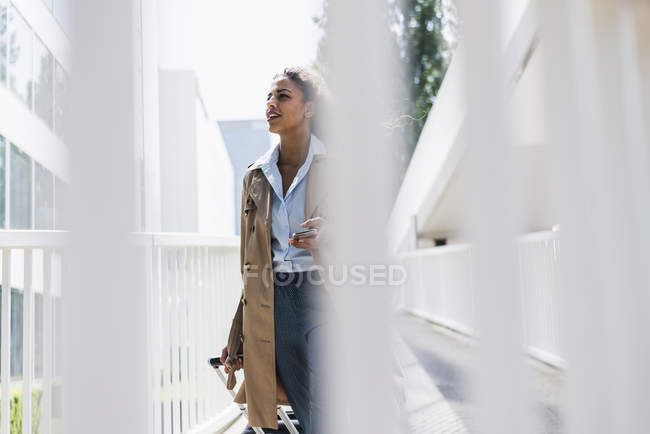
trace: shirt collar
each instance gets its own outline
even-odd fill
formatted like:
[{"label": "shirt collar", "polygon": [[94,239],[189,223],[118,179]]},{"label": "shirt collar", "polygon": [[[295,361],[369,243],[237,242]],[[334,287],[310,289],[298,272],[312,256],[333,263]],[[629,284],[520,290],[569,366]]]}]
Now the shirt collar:
[{"label": "shirt collar", "polygon": [[[277,163],[279,156],[279,147],[280,143],[278,142],[261,156],[252,164],[248,167],[251,169],[261,168],[262,167]],[[311,134],[310,139],[310,145],[306,161],[308,161],[312,155],[325,155],[327,154],[325,146],[315,135]]]}]

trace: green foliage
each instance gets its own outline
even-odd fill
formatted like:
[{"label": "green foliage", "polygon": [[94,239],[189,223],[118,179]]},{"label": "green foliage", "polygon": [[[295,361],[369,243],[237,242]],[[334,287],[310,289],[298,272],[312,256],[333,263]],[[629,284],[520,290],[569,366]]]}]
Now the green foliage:
[{"label": "green foliage", "polygon": [[[399,100],[388,102],[394,110],[383,123],[389,129],[388,134],[395,138],[395,143],[402,145],[395,148],[395,157],[400,166],[400,177],[405,172],[428,114],[434,102],[448,66],[456,37],[456,15],[452,0],[385,0],[388,5],[386,22],[395,38],[395,51],[400,54],[394,61],[400,64],[392,69],[400,74],[394,81]],[[323,0],[323,15],[314,19],[324,33],[319,43],[317,59],[313,66],[327,78],[327,66],[324,61],[327,57],[328,29],[328,0]],[[386,101],[377,102],[385,105]]]},{"label": "green foliage", "polygon": [[[22,388],[12,388],[10,398],[10,434],[22,434]],[[41,408],[42,390],[35,388],[32,391],[32,434],[39,434],[42,432],[41,425]]]},{"label": "green foliage", "polygon": [[400,27],[402,33],[398,37],[402,46],[401,55],[409,78],[410,90],[408,106],[408,113],[412,121],[408,123],[407,140],[410,145],[411,154],[441,85],[449,63],[450,55],[450,48],[445,36],[445,27],[453,33],[454,13],[451,3],[440,0],[403,0],[395,3],[394,23]]}]

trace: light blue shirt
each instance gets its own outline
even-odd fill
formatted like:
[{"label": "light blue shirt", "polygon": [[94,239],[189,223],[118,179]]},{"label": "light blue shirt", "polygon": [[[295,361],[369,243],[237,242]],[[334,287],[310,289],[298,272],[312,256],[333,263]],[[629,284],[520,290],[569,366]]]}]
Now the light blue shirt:
[{"label": "light blue shirt", "polygon": [[278,144],[261,157],[261,168],[273,190],[271,215],[272,219],[272,226],[271,241],[273,270],[277,272],[297,272],[315,269],[316,265],[309,249],[302,249],[291,246],[287,240],[293,235],[291,234],[308,229],[300,225],[306,220],[304,216],[306,188],[306,177],[314,155],[326,154],[326,150],[322,142],[312,134],[307,156],[303,164],[298,171],[285,195],[283,196],[282,178],[277,165],[280,148]]}]

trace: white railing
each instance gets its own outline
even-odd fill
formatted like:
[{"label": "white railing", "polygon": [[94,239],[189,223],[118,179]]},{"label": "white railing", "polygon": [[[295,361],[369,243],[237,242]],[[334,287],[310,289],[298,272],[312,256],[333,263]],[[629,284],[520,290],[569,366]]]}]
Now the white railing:
[{"label": "white railing", "polygon": [[207,359],[217,356],[226,342],[231,319],[241,294],[241,277],[239,271],[239,238],[194,235],[190,234],[142,234],[148,246],[150,312],[151,359],[153,396],[153,433],[213,433],[234,418],[239,412],[209,364]]},{"label": "white railing", "polygon": [[[153,433],[213,433],[240,413],[207,361],[217,355],[226,342],[229,325],[241,293],[241,278],[239,272],[239,238],[178,234],[137,234],[139,244],[144,245],[147,252],[149,324],[151,370]],[[57,350],[58,320],[61,296],[61,254],[65,233],[45,231],[0,231],[2,299],[1,380],[1,434],[9,434],[11,424],[18,423],[10,417],[13,404],[12,391],[22,388],[22,432],[50,434],[60,425],[59,402],[53,402],[53,390],[60,386]],[[22,295],[22,348],[17,346],[18,333],[16,318],[11,318],[12,306]],[[33,396],[40,401],[41,419],[33,419],[32,404]],[[12,365],[12,360],[19,360],[22,355],[22,372]],[[10,286],[12,291],[3,291]]]},{"label": "white railing", "polygon": [[519,238],[518,243],[518,260],[523,317],[524,339],[530,353],[537,358],[554,365],[564,367],[565,365],[560,347],[560,341],[558,327],[558,293],[559,287],[558,264],[559,244],[557,232],[545,231],[526,235]]},{"label": "white railing", "polygon": [[[55,356],[57,344],[57,327],[61,295],[60,278],[60,251],[65,233],[50,231],[0,231],[0,246],[2,253],[2,298],[1,375],[1,434],[9,434],[12,421],[10,417],[12,405],[11,390],[17,387],[22,389],[22,423],[21,432],[29,433],[34,432],[46,434],[53,432],[53,427],[59,423],[60,414],[53,414],[53,399],[53,390],[58,382],[59,367]],[[12,320],[12,312],[21,312],[11,308],[13,298],[17,301],[22,297],[22,321]],[[33,391],[40,402],[40,419],[33,420],[32,407]],[[14,330],[15,325],[22,329],[22,347],[18,347],[18,330]],[[22,368],[19,372],[16,366],[12,366],[12,360],[17,360],[22,356]],[[36,316],[36,307],[40,298],[40,313]],[[34,339],[40,332],[41,339]]]},{"label": "white railing", "polygon": [[[403,288],[403,306],[405,310],[434,322],[472,336],[476,335],[475,295],[472,280],[472,259],[470,246],[466,244],[454,245],[421,249],[404,253],[400,257],[407,272],[407,280]],[[558,291],[558,241],[556,232],[545,231],[521,236],[517,242],[518,264],[522,306],[522,316],[525,344],[530,354],[539,359],[559,367],[565,367],[559,345],[557,301]]]},{"label": "white railing", "polygon": [[409,311],[417,315],[470,335],[474,334],[475,326],[474,299],[473,289],[471,281],[471,252],[469,246],[464,244],[460,244],[415,250],[402,255],[403,264],[406,268],[407,278],[404,288],[404,307]]}]

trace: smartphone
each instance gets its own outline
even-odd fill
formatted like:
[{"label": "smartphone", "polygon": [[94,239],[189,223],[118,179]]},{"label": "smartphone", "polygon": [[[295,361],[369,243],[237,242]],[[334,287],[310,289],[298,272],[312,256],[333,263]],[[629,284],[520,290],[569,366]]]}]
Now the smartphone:
[{"label": "smartphone", "polygon": [[312,238],[316,236],[318,232],[318,228],[311,228],[311,229],[294,233],[293,232],[292,238],[295,239],[301,239]]}]

